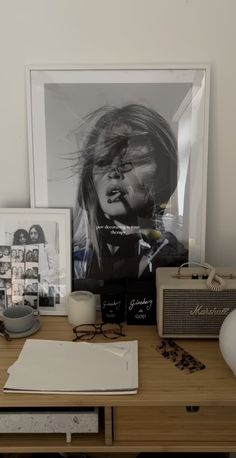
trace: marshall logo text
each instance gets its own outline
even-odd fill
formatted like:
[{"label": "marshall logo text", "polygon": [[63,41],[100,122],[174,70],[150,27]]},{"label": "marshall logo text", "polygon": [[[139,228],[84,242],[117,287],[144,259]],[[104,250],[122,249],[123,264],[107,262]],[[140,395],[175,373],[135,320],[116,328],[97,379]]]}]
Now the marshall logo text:
[{"label": "marshall logo text", "polygon": [[230,308],[224,307],[223,306],[220,308],[213,306],[207,306],[198,304],[194,309],[193,309],[189,312],[191,316],[198,316],[202,315],[213,316],[224,316],[228,314],[230,310]]}]

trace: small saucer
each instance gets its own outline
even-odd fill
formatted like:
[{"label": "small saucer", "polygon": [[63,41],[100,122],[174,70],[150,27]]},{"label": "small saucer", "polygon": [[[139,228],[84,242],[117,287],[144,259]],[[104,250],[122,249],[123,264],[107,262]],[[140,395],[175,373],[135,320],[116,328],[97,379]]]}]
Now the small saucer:
[{"label": "small saucer", "polygon": [[29,329],[23,332],[19,332],[15,333],[11,332],[8,332],[9,336],[13,339],[26,337],[31,335],[36,332],[40,329],[41,324],[39,319],[35,319],[33,326]]}]

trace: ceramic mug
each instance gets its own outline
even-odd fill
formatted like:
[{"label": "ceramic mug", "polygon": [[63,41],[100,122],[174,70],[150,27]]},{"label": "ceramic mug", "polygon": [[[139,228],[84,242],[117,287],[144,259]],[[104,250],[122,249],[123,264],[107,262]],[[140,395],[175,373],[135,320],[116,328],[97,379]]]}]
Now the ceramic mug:
[{"label": "ceramic mug", "polygon": [[6,309],[2,312],[2,317],[6,331],[14,333],[21,333],[26,331],[30,329],[33,325],[35,319],[34,312],[33,308],[27,305],[16,305],[18,306],[13,306]]}]

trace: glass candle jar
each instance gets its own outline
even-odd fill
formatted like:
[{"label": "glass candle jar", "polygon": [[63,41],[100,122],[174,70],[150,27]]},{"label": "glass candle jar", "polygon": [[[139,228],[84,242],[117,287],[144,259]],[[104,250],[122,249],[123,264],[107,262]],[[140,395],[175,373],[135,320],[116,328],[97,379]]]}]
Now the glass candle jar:
[{"label": "glass candle jar", "polygon": [[72,326],[76,326],[82,324],[89,324],[96,323],[96,308],[95,295],[88,291],[75,291],[70,294],[68,298],[68,321]]}]

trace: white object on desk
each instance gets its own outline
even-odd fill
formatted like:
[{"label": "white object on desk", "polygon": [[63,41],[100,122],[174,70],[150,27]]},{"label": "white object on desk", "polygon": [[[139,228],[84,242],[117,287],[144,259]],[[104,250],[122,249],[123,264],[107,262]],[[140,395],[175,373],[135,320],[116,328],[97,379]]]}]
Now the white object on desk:
[{"label": "white object on desk", "polygon": [[219,336],[219,344],[222,355],[225,361],[230,368],[233,372],[236,377],[236,309],[235,309],[229,313],[223,322],[220,329]]},{"label": "white object on desk", "polygon": [[105,343],[96,343],[27,339],[19,356],[16,362],[8,369],[9,377],[4,387],[4,391],[9,393],[20,392],[36,393],[81,394],[133,394],[137,393],[138,385],[138,341],[120,341]]},{"label": "white object on desk", "polygon": [[95,295],[88,291],[75,291],[69,295],[68,300],[68,321],[72,326],[76,326],[82,324],[89,324],[96,323],[96,304]]}]

